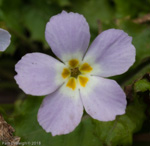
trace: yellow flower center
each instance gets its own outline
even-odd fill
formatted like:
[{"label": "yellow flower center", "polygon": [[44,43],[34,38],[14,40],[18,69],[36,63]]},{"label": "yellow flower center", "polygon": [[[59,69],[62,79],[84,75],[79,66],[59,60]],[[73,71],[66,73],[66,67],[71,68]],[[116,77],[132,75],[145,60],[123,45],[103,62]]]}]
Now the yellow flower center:
[{"label": "yellow flower center", "polygon": [[80,72],[78,67],[74,67],[76,68],[71,68],[71,77],[73,77],[77,78],[79,74],[80,76],[81,72]]},{"label": "yellow flower center", "polygon": [[81,65],[80,70],[82,72],[87,72],[87,73],[92,71],[92,67],[87,63],[83,63],[85,64]]},{"label": "yellow flower center", "polygon": [[82,87],[85,87],[89,79],[88,78],[83,76],[79,76],[79,80]]},{"label": "yellow flower center", "polygon": [[89,73],[94,69],[87,63],[80,64],[78,60],[77,59],[73,59],[69,61],[68,64],[68,68],[64,68],[62,72],[62,74],[61,74],[63,79],[68,79],[67,84],[66,82],[66,87],[71,88],[69,89],[75,90],[77,86],[78,82],[82,87],[85,87],[87,84],[89,80],[89,79],[90,78],[85,75]]},{"label": "yellow flower center", "polygon": [[74,68],[78,66],[79,62],[77,59],[73,59],[69,61],[69,66],[72,68]]},{"label": "yellow flower center", "polygon": [[68,87],[72,89],[73,90],[75,90],[76,86],[76,79],[72,77],[72,78],[69,79],[66,85]]},{"label": "yellow flower center", "polygon": [[70,72],[68,68],[64,68],[62,73],[62,77],[65,79],[66,78],[70,75]]}]

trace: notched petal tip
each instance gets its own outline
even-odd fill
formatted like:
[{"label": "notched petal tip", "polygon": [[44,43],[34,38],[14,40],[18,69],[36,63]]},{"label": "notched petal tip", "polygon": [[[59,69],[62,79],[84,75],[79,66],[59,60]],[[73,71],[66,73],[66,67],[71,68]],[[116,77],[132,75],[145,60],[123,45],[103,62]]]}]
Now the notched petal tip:
[{"label": "notched petal tip", "polygon": [[63,78],[58,76],[58,70],[62,70],[64,66],[62,63],[48,55],[41,53],[29,53],[22,57],[20,61],[15,65],[15,70],[17,73],[17,75],[15,77],[16,82],[23,91],[27,94],[38,96],[46,95],[53,92],[54,91],[61,86],[63,82]]},{"label": "notched petal tip", "polygon": [[[111,121],[115,119],[117,115],[121,115],[125,113],[126,105],[127,105],[126,96],[124,92],[120,86],[118,85],[116,81],[99,77],[92,76],[89,81],[89,88],[88,85],[86,90],[86,86],[85,89],[80,91],[82,100],[86,111],[91,117],[100,121]],[[87,89],[91,89],[90,93]]]},{"label": "notched petal tip", "polygon": [[100,69],[94,70],[93,75],[104,77],[108,77],[112,76],[119,75],[125,72],[132,66],[135,61],[135,48],[132,43],[132,37],[122,30],[116,29],[109,29],[105,31],[98,35],[89,48],[84,58],[84,61],[88,61],[94,63]]},{"label": "notched petal tip", "polygon": [[39,107],[38,116],[37,114],[38,121],[42,128],[47,132],[51,132],[53,136],[67,134],[71,132],[77,127],[81,120],[81,118],[83,114],[83,106],[80,98],[79,97],[79,92],[78,95],[78,99],[74,98],[71,97],[73,96],[67,93],[64,93],[65,85],[62,85],[64,86],[60,88],[56,91],[44,98],[43,102],[40,108]]},{"label": "notched petal tip", "polygon": [[90,39],[90,35],[89,26],[84,16],[77,13],[69,12],[70,13],[64,12],[61,13],[56,15],[50,18],[49,22],[46,24],[45,35],[46,40],[54,53],[54,54],[64,62],[68,61],[68,59],[70,60],[74,54],[80,54],[81,60],[88,47]]}]

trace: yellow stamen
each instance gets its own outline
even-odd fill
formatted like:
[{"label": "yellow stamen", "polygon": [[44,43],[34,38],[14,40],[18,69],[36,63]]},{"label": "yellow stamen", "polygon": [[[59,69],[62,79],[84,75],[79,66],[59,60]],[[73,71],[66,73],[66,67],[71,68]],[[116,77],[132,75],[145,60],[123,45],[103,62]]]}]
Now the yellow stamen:
[{"label": "yellow stamen", "polygon": [[83,76],[79,76],[79,81],[82,87],[85,87],[87,83],[89,80],[88,78]]},{"label": "yellow stamen", "polygon": [[80,63],[79,62],[77,59],[73,59],[69,61],[69,63],[70,67],[75,68],[73,67],[78,67],[76,66]]},{"label": "yellow stamen", "polygon": [[73,90],[75,90],[76,86],[76,80],[73,76],[72,78],[70,78],[66,86],[72,89]]},{"label": "yellow stamen", "polygon": [[65,78],[67,78],[70,74],[70,73],[69,69],[65,68],[64,68],[62,73],[62,77]]},{"label": "yellow stamen", "polygon": [[85,63],[81,65],[80,70],[82,72],[91,72],[93,70],[91,66],[87,63]]}]

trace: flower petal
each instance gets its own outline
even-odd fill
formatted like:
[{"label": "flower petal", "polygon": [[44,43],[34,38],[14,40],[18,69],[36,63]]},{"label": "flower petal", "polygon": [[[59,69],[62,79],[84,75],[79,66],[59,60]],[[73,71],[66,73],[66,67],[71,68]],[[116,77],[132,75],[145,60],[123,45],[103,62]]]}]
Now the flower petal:
[{"label": "flower petal", "polygon": [[2,51],[6,50],[6,49],[9,45],[10,44],[10,40],[11,36],[8,31],[4,30],[5,29],[0,29],[0,51]]},{"label": "flower petal", "polygon": [[97,75],[103,77],[107,77],[121,74],[128,70],[130,66],[134,63],[135,59],[135,47],[131,44],[132,39],[128,34],[121,30],[114,29],[110,29],[101,33],[94,41],[91,45],[86,55],[85,56],[84,61],[87,61],[94,68],[92,73],[93,75]]},{"label": "flower petal", "polygon": [[64,11],[62,13],[52,17],[46,26],[46,32],[45,30],[46,39],[52,50],[55,54],[58,57],[63,61],[65,62],[70,60],[71,59],[79,58],[81,59],[86,51],[87,48],[89,44],[90,36],[89,28],[88,24],[83,16],[77,13],[71,13],[73,12],[68,13]]},{"label": "flower petal", "polygon": [[72,132],[80,122],[83,114],[83,107],[82,102],[79,96],[79,90],[73,91],[72,92],[69,88],[67,89],[65,84],[53,93],[49,95],[44,99],[42,104],[39,110],[38,115],[38,119],[39,123],[46,131],[47,132],[51,132],[53,136],[57,135],[66,134]]},{"label": "flower petal", "polygon": [[53,92],[54,91],[63,84],[64,81],[62,77],[61,76],[61,72],[63,71],[64,65],[60,62],[48,55],[40,53],[31,53],[26,55],[16,64],[15,69],[18,74],[15,77],[15,79],[19,86],[26,94],[37,95],[46,95]]},{"label": "flower petal", "polygon": [[106,79],[99,77],[92,76],[90,79],[90,81],[88,82],[86,87],[80,89],[80,92],[83,104],[87,113],[92,117],[95,119],[102,121],[110,121],[115,119],[116,115],[121,115],[125,113],[126,106],[127,102],[126,103],[126,98],[125,94],[121,88],[114,80]]}]

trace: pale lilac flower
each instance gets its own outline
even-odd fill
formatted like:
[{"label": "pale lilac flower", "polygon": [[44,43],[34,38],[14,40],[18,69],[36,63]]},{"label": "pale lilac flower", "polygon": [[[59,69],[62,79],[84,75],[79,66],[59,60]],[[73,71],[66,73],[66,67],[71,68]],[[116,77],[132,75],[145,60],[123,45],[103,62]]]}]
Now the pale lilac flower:
[{"label": "pale lilac flower", "polygon": [[86,51],[88,47],[90,39],[90,33],[88,24],[83,16],[77,13],[68,13],[64,11],[62,13],[52,17],[46,26],[46,32],[45,30],[46,39],[52,50],[55,54],[62,62],[42,53],[31,53],[24,56],[16,65],[16,71],[18,74],[14,77],[19,86],[25,93],[33,95],[47,95],[40,108],[38,114],[38,121],[43,128],[48,132],[51,132],[53,136],[55,135],[66,134],[74,130],[76,126],[80,123],[83,112],[83,107],[88,114],[93,118],[102,121],[110,121],[115,119],[116,115],[121,115],[125,113],[126,105],[126,98],[125,94],[119,85],[113,80],[104,78],[121,74],[128,70],[135,60],[135,48],[131,43],[132,39],[128,34],[121,30],[115,29],[110,29],[103,32],[99,35],[97,37],[90,46],[87,52]]},{"label": "pale lilac flower", "polygon": [[10,42],[11,35],[10,35],[8,31],[5,30],[0,28],[0,51],[5,51],[8,46],[9,46]]}]

